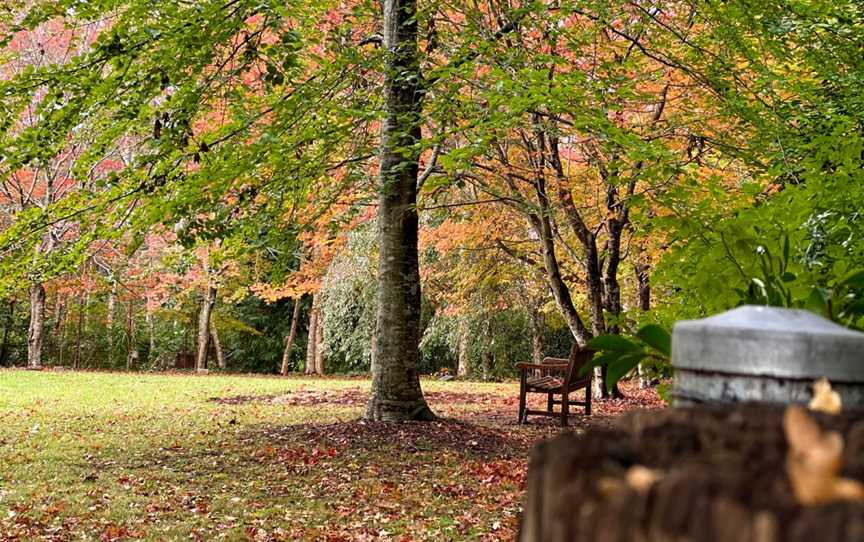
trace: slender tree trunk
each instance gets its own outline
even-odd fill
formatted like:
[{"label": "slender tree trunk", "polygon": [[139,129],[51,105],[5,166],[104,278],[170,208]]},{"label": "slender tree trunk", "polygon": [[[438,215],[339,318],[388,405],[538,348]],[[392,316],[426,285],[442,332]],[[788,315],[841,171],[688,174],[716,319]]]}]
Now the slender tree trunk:
[{"label": "slender tree trunk", "polygon": [[544,348],[545,320],[543,315],[537,306],[532,303],[529,308],[531,329],[532,345],[532,362],[536,364],[541,363],[544,357],[543,352]]},{"label": "slender tree trunk", "polygon": [[481,356],[482,364],[481,362],[482,378],[483,381],[488,381],[491,376],[491,371],[494,364],[494,356],[492,350],[489,348],[485,348]]},{"label": "slender tree trunk", "polygon": [[145,312],[145,318],[148,329],[148,356],[147,363],[153,368],[155,360],[159,358],[156,354],[156,343],[154,319],[152,311],[148,308]]},{"label": "slender tree trunk", "polygon": [[114,345],[114,328],[116,308],[117,290],[117,282],[112,280],[111,287],[107,301],[106,330],[108,350],[107,356],[109,365],[113,366],[114,356],[115,358]]},{"label": "slender tree trunk", "polygon": [[457,376],[461,378],[466,378],[470,372],[469,341],[468,325],[464,317],[460,317],[458,323],[458,328],[457,332],[458,336],[458,355]]},{"label": "slender tree trunk", "polygon": [[127,304],[127,358],[126,362],[127,372],[137,367],[138,361],[138,353],[136,335],[136,329],[134,317],[134,299],[130,298]]},{"label": "slender tree trunk", "polygon": [[312,307],[310,313],[308,331],[307,350],[304,371],[305,374],[314,374],[316,369],[315,365],[315,361],[317,357],[318,340],[318,332],[319,305],[320,299],[318,294],[313,294]]},{"label": "slender tree trunk", "polygon": [[64,300],[64,313],[61,326],[57,333],[59,333],[59,342],[60,346],[58,354],[59,364],[64,365],[66,358],[66,347],[68,346],[66,342],[69,335],[70,322],[71,318],[71,305],[69,295]]},{"label": "slender tree trunk", "polygon": [[213,342],[219,368],[223,370],[227,368],[227,364],[218,331],[215,324],[211,317],[210,327],[210,331]]},{"label": "slender tree trunk", "polygon": [[551,220],[551,206],[547,191],[546,180],[543,171],[538,171],[534,183],[535,191],[539,208],[539,214],[533,214],[529,216],[530,224],[540,240],[547,279],[557,305],[577,342],[580,346],[584,346],[591,337],[576,309],[569,290],[561,275],[560,267],[555,248],[555,240]]},{"label": "slender tree trunk", "polygon": [[645,311],[650,310],[651,302],[651,290],[649,278],[649,264],[642,262],[637,262],[635,268],[637,279],[637,299],[640,310]]},{"label": "slender tree trunk", "polygon": [[418,373],[421,305],[418,250],[418,217],[416,208],[422,105],[421,75],[418,57],[418,33],[417,0],[382,0],[384,46],[387,56],[385,71],[385,117],[381,132],[378,222],[379,240],[378,307],[376,335],[376,362],[366,415],[368,419],[389,421],[430,420],[435,418],[423,397]]},{"label": "slender tree trunk", "polygon": [[81,364],[81,357],[82,339],[86,310],[89,303],[89,293],[85,293],[83,300],[79,299],[79,310],[76,337],[75,356],[73,366],[76,369],[80,368]]},{"label": "slender tree trunk", "polygon": [[[604,277],[604,291],[605,295],[604,308],[612,315],[616,317],[620,316],[621,312],[621,296],[620,285],[618,279],[618,270],[621,258],[621,238],[624,224],[620,221],[616,219],[610,219],[607,223],[608,236],[605,249],[607,261],[606,264],[606,271]],[[607,331],[614,334],[618,334],[620,330],[617,324],[614,321]]]},{"label": "slender tree trunk", "polygon": [[[650,310],[651,298],[651,291],[649,277],[650,269],[649,265],[645,260],[640,252],[634,265],[637,281],[637,299],[638,305],[641,311],[646,312]],[[639,363],[638,369],[640,388],[644,389],[650,386],[650,382],[646,375],[642,363]]]},{"label": "slender tree trunk", "polygon": [[303,298],[298,297],[293,300],[294,304],[289,334],[286,338],[283,353],[280,373],[284,376],[288,375],[290,366],[290,356],[296,335],[298,321],[300,316],[301,300]]},{"label": "slender tree trunk", "polygon": [[8,342],[9,334],[14,323],[14,315],[16,302],[14,299],[9,301],[9,310],[8,312],[2,340],[2,344],[0,344],[0,366],[6,366],[8,362]]},{"label": "slender tree trunk", "polygon": [[202,372],[206,371],[207,367],[207,358],[209,346],[210,328],[210,324],[211,314],[216,301],[217,290],[214,286],[210,285],[201,303],[198,320],[197,346],[196,365],[196,370]]},{"label": "slender tree trunk", "polygon": [[[621,292],[618,277],[618,270],[621,259],[621,236],[627,220],[625,211],[623,218],[610,218],[607,222],[607,229],[608,235],[605,248],[606,256],[606,270],[603,278],[605,299],[603,304],[605,309],[614,319],[611,325],[607,326],[607,332],[613,334],[619,334],[620,330],[617,320],[621,314]],[[611,395],[612,398],[624,398],[623,394],[616,383],[612,388],[611,393],[607,392],[604,384],[603,388],[604,397]],[[605,383],[608,367],[604,366],[602,369],[603,379]],[[609,207],[610,213],[614,209]]]},{"label": "slender tree trunk", "polygon": [[[586,292],[590,311],[591,335],[596,336],[607,333],[604,309],[605,294],[602,269],[595,233],[587,226],[574,202],[572,193],[567,182],[560,156],[557,137],[548,136],[550,161],[556,173],[557,181],[558,200],[564,211],[567,223],[582,245],[584,252],[584,260],[586,283]],[[592,395],[597,398],[607,398],[609,395],[604,384],[605,380],[606,369],[602,367],[595,367],[594,372]]]},{"label": "slender tree trunk", "polygon": [[28,333],[28,369],[41,369],[42,365],[42,356],[44,332],[45,302],[45,290],[43,284],[37,283],[30,286],[30,321]]},{"label": "slender tree trunk", "polygon": [[314,365],[316,374],[323,376],[325,373],[325,358],[323,344],[324,323],[319,307],[319,313],[316,322],[316,345]]},{"label": "slender tree trunk", "polygon": [[58,294],[56,298],[54,309],[54,318],[50,336],[51,336],[52,352],[55,354],[58,361],[58,365],[62,365],[62,352],[63,346],[61,334],[62,323],[63,323],[65,316],[65,300],[63,296]]}]

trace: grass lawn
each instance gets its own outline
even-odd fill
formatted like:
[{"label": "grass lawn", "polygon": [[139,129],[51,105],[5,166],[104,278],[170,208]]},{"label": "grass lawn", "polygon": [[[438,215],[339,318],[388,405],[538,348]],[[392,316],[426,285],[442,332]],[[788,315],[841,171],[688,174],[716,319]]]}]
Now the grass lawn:
[{"label": "grass lawn", "polygon": [[[357,379],[320,379],[241,376],[205,376],[0,370],[0,540],[513,540],[517,527],[530,444],[559,430],[549,420],[516,427],[517,383],[423,382],[432,409],[443,418],[441,422],[397,426],[359,421],[370,381]],[[654,394],[626,388],[631,400],[602,402],[590,421],[575,417],[576,431],[590,423],[607,423],[623,409],[660,406]]]}]

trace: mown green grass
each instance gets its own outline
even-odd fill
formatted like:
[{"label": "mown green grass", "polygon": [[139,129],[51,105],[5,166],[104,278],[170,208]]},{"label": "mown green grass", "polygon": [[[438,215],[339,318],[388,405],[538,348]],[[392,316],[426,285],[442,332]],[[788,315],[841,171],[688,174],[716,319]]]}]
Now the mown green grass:
[{"label": "mown green grass", "polygon": [[[516,523],[526,451],[518,445],[538,436],[520,428],[476,428],[495,432],[504,444],[515,433],[517,454],[488,448],[479,453],[459,444],[473,442],[472,428],[442,424],[427,438],[383,438],[372,448],[352,436],[370,429],[356,422],[364,407],[357,403],[296,406],[262,401],[226,405],[210,400],[219,397],[276,395],[304,390],[326,394],[369,386],[369,380],[62,372],[4,370],[0,372],[0,539],[113,540],[133,539],[156,540],[350,540],[373,539],[413,540],[512,539]],[[449,417],[465,417],[501,408],[515,398],[515,384],[446,383],[424,382],[424,390],[454,394],[458,401],[443,399],[432,407]],[[440,439],[449,431],[464,431],[442,445]]]}]

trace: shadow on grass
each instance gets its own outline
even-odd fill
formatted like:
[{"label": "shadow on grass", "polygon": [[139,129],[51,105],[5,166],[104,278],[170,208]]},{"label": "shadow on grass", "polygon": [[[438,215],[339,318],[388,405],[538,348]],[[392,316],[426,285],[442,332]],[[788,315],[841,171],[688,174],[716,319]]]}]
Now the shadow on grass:
[{"label": "shadow on grass", "polygon": [[282,446],[296,444],[349,451],[375,452],[383,450],[397,454],[411,454],[421,452],[454,452],[468,457],[490,459],[507,459],[526,456],[538,435],[509,432],[503,429],[493,428],[453,419],[440,419],[433,422],[419,422],[399,423],[358,420],[325,424],[303,424],[258,430],[256,435],[260,441]]}]

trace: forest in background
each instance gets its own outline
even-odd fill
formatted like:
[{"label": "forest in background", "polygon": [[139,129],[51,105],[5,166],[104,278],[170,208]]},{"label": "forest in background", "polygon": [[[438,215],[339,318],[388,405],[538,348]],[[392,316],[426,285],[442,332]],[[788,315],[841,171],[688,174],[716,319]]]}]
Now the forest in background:
[{"label": "forest in background", "polygon": [[[401,112],[418,131],[392,151],[415,165],[422,303],[419,370],[491,378],[513,376],[512,363],[567,352],[571,342],[605,334],[633,335],[642,325],[703,316],[746,302],[808,308],[856,328],[864,316],[864,241],[861,212],[864,139],[864,11],[856,0],[677,1],[430,2],[416,3],[416,57],[412,65],[423,81],[394,79],[422,98],[418,111]],[[379,142],[393,80],[377,1],[101,0],[20,0],[0,7],[0,326],[0,364],[108,369],[161,369],[196,366],[246,372],[369,372],[375,352],[379,257]],[[663,363],[649,369],[665,375]]]}]

